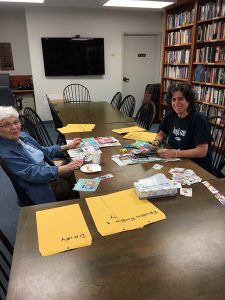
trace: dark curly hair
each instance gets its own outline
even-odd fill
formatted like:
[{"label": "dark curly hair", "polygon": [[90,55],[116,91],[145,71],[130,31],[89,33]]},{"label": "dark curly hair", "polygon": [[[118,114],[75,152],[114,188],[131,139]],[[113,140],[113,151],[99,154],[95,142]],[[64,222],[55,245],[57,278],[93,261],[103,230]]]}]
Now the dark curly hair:
[{"label": "dark curly hair", "polygon": [[165,101],[166,101],[167,105],[169,105],[171,109],[172,107],[172,105],[171,105],[173,93],[178,91],[182,92],[183,95],[189,104],[188,108],[188,112],[190,112],[196,110],[196,106],[197,98],[196,94],[192,87],[189,83],[172,83],[168,89]]}]

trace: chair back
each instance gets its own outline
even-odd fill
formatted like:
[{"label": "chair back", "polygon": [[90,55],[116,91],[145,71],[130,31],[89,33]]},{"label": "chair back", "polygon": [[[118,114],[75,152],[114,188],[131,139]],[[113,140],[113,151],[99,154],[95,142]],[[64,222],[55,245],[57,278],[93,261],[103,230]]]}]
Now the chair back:
[{"label": "chair back", "polygon": [[152,101],[155,105],[155,115],[154,122],[159,122],[159,114],[160,96],[160,83],[156,83],[152,84],[147,84],[146,89],[145,87],[145,92],[142,104],[144,104],[146,102]]},{"label": "chair back", "polygon": [[31,122],[36,129],[36,131],[38,134],[38,141],[41,145],[46,147],[54,145],[42,121],[38,114],[31,108],[30,107],[26,107],[23,111],[23,115]]},{"label": "chair back", "polygon": [[65,103],[74,102],[89,102],[90,100],[90,94],[88,89],[84,86],[80,84],[71,84],[67,86],[66,86],[63,91],[63,98]]},{"label": "chair back", "polygon": [[56,110],[53,104],[48,100],[48,102],[51,113],[53,119],[54,125],[57,130],[57,128],[61,128],[63,127],[63,123],[59,116],[59,115]]},{"label": "chair back", "polygon": [[7,86],[1,86],[0,89],[0,106],[12,106],[16,108],[16,99],[13,93],[12,94],[12,90]]},{"label": "chair back", "polygon": [[135,109],[135,102],[136,102],[134,97],[135,96],[129,95],[125,97],[122,102],[120,106],[119,110],[126,114],[127,116],[132,117]]},{"label": "chair back", "polygon": [[156,110],[155,108],[155,104],[151,101],[150,101],[143,104],[142,105],[138,111],[135,119],[136,123],[142,127],[149,131],[153,122],[153,121],[155,117]]},{"label": "chair back", "polygon": [[4,159],[0,158],[0,165],[6,174],[9,178],[17,194],[18,200],[17,202],[19,206],[23,207],[24,206],[34,205],[34,204],[30,198],[29,198],[25,192],[19,185],[17,182],[16,176],[13,173],[7,166],[3,160]]},{"label": "chair back", "polygon": [[213,139],[213,141],[211,145],[213,153],[213,158],[212,162],[213,166],[213,174],[218,177],[224,177],[224,176],[221,171],[225,166],[225,117],[221,116],[212,116],[208,118],[211,124],[211,132]]},{"label": "chair back", "polygon": [[118,109],[119,109],[122,101],[122,94],[121,92],[117,92],[113,97],[111,101],[112,106]]},{"label": "chair back", "polygon": [[0,231],[0,277],[0,298],[1,300],[1,295],[5,295],[6,297],[9,278],[9,277],[11,266],[12,257],[13,253],[13,247],[6,236],[0,228]]},{"label": "chair back", "polygon": [[57,144],[62,145],[66,144],[66,139],[64,135],[60,132],[59,133],[58,128],[62,128],[63,127],[63,123],[59,116],[59,115],[54,106],[46,95],[48,102],[52,117],[53,118],[53,122],[55,127],[55,131],[58,133]]},{"label": "chair back", "polygon": [[33,124],[26,116],[22,115],[20,115],[19,118],[21,125],[21,131],[23,131],[29,133],[35,140],[39,142],[41,139],[38,132],[36,128]]}]

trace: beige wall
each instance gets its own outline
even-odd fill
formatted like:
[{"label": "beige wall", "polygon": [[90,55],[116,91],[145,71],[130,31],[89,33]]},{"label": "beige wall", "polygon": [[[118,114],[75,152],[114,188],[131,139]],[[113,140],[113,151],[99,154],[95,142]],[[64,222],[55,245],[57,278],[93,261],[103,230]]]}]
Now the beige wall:
[{"label": "beige wall", "polygon": [[25,12],[22,10],[10,10],[6,9],[0,11],[0,42],[10,42],[11,44],[13,56],[15,71],[4,71],[4,73],[10,73],[10,75],[27,75],[31,74],[31,70],[30,57],[28,43],[27,30],[25,16]]}]

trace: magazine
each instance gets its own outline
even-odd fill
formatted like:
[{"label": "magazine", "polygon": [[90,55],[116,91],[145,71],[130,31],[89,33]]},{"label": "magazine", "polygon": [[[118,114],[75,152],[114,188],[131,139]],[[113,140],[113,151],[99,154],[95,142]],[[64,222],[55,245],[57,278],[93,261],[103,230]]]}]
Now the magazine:
[{"label": "magazine", "polygon": [[99,184],[100,180],[98,179],[90,179],[80,178],[75,185],[73,189],[73,190],[80,191],[95,192]]},{"label": "magazine", "polygon": [[95,141],[98,143],[100,148],[103,147],[118,146],[120,146],[121,145],[118,140],[113,137],[97,137],[96,136]]}]

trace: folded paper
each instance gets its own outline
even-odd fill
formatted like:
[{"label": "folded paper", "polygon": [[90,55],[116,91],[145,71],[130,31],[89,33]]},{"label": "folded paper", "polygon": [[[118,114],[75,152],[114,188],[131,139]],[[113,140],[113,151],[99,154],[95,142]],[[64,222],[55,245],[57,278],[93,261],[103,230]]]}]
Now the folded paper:
[{"label": "folded paper", "polygon": [[88,206],[98,231],[103,236],[144,227],[145,225],[162,220],[166,218],[165,214],[147,200],[139,200],[133,188],[122,191],[106,195],[88,198],[86,200]]},{"label": "folded paper", "polygon": [[39,250],[42,256],[46,256],[72,249],[91,245],[92,241],[92,237],[91,236],[85,220],[81,211],[79,204],[74,204],[56,208],[48,209],[36,212],[36,217],[38,238]]},{"label": "folded paper", "polygon": [[92,131],[95,126],[95,124],[69,124],[64,127],[60,128],[57,129],[59,130],[62,134],[76,132],[87,132]]},{"label": "folded paper", "polygon": [[137,140],[149,142],[153,142],[157,134],[156,133],[146,132],[130,132],[132,133],[128,133],[122,138],[133,140]]},{"label": "folded paper", "polygon": [[136,132],[145,131],[145,129],[138,126],[133,126],[124,128],[117,129],[113,129],[112,131],[119,134],[127,133],[132,132]]}]

